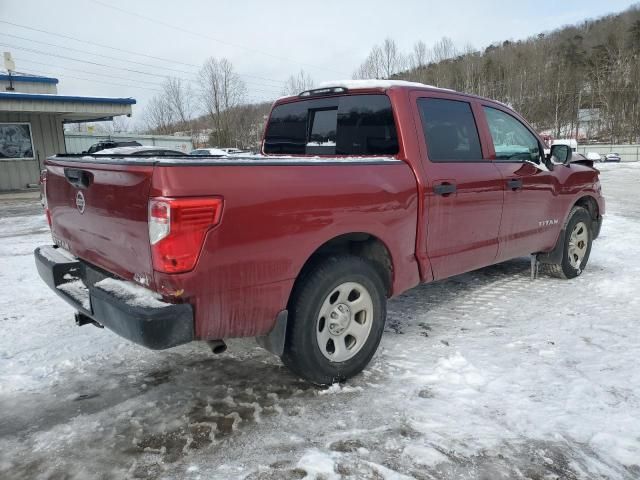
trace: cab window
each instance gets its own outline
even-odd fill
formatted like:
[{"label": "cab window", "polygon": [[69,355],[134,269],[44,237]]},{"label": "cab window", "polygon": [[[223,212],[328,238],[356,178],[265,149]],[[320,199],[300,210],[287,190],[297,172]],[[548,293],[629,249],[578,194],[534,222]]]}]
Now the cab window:
[{"label": "cab window", "polygon": [[540,163],[540,147],[537,138],[518,120],[512,116],[500,110],[485,106],[483,108],[486,116],[494,147],[497,161],[530,161],[536,163]]},{"label": "cab window", "polygon": [[483,159],[477,128],[470,104],[464,101],[430,98],[420,98],[418,102],[429,160],[433,162],[450,162],[477,161]]},{"label": "cab window", "polygon": [[390,100],[386,95],[374,94],[370,95],[350,95],[303,100],[276,106],[273,110],[266,131],[263,151],[268,154],[315,155],[393,155],[398,153],[399,147],[397,133]]}]

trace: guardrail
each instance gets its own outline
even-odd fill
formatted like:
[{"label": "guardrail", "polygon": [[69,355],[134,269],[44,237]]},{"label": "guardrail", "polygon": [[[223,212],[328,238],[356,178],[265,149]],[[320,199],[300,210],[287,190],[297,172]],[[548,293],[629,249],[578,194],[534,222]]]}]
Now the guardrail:
[{"label": "guardrail", "polygon": [[628,161],[640,161],[640,144],[587,144],[585,145],[579,145],[577,149],[578,153],[585,155],[589,152],[595,152],[604,155],[615,152],[621,156],[621,160],[625,162]]}]

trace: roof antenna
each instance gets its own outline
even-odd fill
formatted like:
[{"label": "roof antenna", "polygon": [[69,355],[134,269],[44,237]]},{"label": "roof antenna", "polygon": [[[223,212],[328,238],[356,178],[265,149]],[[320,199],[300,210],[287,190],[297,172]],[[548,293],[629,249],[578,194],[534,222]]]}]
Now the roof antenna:
[{"label": "roof antenna", "polygon": [[8,71],[9,81],[9,86],[5,87],[7,91],[13,91],[15,90],[13,86],[11,73],[15,71],[15,64],[13,60],[10,52],[4,52],[3,57],[4,55],[4,68]]}]

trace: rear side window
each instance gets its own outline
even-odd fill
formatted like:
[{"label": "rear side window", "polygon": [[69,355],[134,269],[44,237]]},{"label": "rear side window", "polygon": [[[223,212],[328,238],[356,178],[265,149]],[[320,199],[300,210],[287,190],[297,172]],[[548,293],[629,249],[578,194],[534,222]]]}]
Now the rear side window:
[{"label": "rear side window", "polygon": [[477,128],[469,102],[431,98],[418,100],[418,104],[429,157],[431,161],[474,161],[483,159]]},{"label": "rear side window", "polygon": [[274,108],[266,131],[264,147],[265,153],[276,154],[347,155],[392,155],[398,153],[398,139],[390,101],[386,95],[357,95],[301,101],[281,105]]},{"label": "rear side window", "polygon": [[537,138],[518,120],[510,115],[499,110],[485,106],[484,109],[492,138],[496,156],[496,160],[509,161],[531,161],[536,163],[540,163],[540,148]]}]

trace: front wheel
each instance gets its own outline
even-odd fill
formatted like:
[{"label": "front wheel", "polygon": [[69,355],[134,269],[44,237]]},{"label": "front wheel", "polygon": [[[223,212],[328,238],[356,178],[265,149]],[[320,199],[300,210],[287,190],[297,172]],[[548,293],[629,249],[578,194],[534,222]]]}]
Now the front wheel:
[{"label": "front wheel", "polygon": [[320,385],[326,385],[352,377],[364,369],[376,351],[382,335],[386,314],[386,300],[384,284],[376,268],[366,259],[350,255],[330,256],[305,274],[296,287],[289,305],[289,317],[287,334],[282,361],[293,371],[308,381]]},{"label": "front wheel", "polygon": [[557,264],[549,264],[545,266],[547,272],[556,277],[568,279],[574,278],[580,275],[586,266],[588,261],[592,245],[592,219],[589,213],[585,208],[576,206],[571,210],[566,224],[564,240],[562,261]]}]

